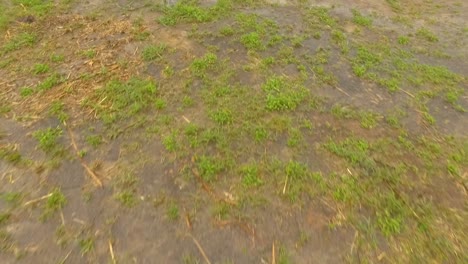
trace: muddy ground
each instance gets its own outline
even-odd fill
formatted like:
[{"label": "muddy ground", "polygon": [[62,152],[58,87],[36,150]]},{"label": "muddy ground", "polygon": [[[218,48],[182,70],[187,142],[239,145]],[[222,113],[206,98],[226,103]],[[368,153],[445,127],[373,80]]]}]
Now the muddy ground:
[{"label": "muddy ground", "polygon": [[0,1],[0,263],[467,263],[468,105],[468,3],[464,1],[391,0],[381,1],[344,0],[298,1],[211,0],[203,1],[146,1],[62,0],[52,1]]}]

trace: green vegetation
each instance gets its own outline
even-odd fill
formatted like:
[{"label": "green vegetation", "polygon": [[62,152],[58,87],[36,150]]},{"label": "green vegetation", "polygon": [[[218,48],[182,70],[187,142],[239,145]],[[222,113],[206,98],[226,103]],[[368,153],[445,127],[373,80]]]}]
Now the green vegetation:
[{"label": "green vegetation", "polygon": [[81,248],[81,254],[84,255],[90,253],[94,248],[94,242],[93,238],[89,237],[88,238],[84,238],[79,240],[80,250]]},{"label": "green vegetation", "polygon": [[117,200],[122,203],[122,205],[126,206],[127,207],[131,207],[135,205],[136,203],[136,199],[134,195],[133,191],[128,190],[124,190],[124,191],[118,193],[116,197]]},{"label": "green vegetation", "polygon": [[300,163],[296,161],[291,161],[286,164],[284,168],[284,172],[286,177],[284,185],[283,191],[291,202],[295,202],[299,200],[299,196],[303,193],[307,191],[307,182],[313,178],[311,177],[320,177],[320,175],[318,174],[313,175],[309,170],[305,164]]},{"label": "green vegetation", "polygon": [[49,128],[36,131],[33,133],[33,137],[38,141],[40,149],[47,153],[51,153],[56,151],[59,147],[58,146],[58,141],[62,134],[62,130],[59,126],[55,128]]},{"label": "green vegetation", "polygon": [[17,164],[21,162],[22,161],[22,157],[20,153],[12,146],[3,146],[1,147],[0,148],[0,159],[2,159],[13,164]]},{"label": "green vegetation", "polygon": [[0,213],[0,226],[1,226],[8,221],[11,215],[12,214],[6,213]]},{"label": "green vegetation", "polygon": [[88,49],[83,51],[82,50],[82,55],[87,58],[89,59],[93,59],[97,54],[96,50],[92,49]]},{"label": "green vegetation", "polygon": [[142,52],[142,58],[146,61],[150,61],[162,58],[162,57],[167,49],[167,45],[162,43],[158,45],[151,45],[144,48]]},{"label": "green vegetation", "polygon": [[314,7],[306,9],[306,13],[305,16],[306,20],[309,25],[310,26],[316,28],[321,28],[325,26],[334,27],[337,23],[335,19],[329,14],[329,10],[327,8],[323,7]]},{"label": "green vegetation", "polygon": [[35,90],[40,91],[47,91],[58,85],[63,82],[63,78],[58,74],[56,72],[45,79],[35,87]]},{"label": "green vegetation", "polygon": [[400,11],[401,9],[401,4],[399,0],[386,0],[387,3],[391,6],[394,11]]},{"label": "green vegetation", "polygon": [[20,49],[24,47],[30,47],[34,45],[37,41],[37,37],[35,34],[27,33],[21,33],[13,38],[3,46],[1,50],[3,54],[4,53],[5,53],[13,51]]},{"label": "green vegetation", "polygon": [[353,165],[362,165],[371,168],[373,165],[373,160],[369,158],[368,152],[369,148],[369,143],[362,139],[357,139],[349,138],[344,141],[338,144],[332,141],[328,142],[325,146],[328,150],[337,155],[344,158],[349,161]]},{"label": "green vegetation", "polygon": [[280,247],[279,250],[278,263],[281,264],[289,264],[293,262],[290,260],[290,256],[288,251],[284,247]]},{"label": "green vegetation", "polygon": [[44,206],[42,217],[44,219],[46,219],[53,215],[56,211],[60,210],[66,205],[67,201],[67,200],[65,196],[61,191],[60,189],[56,188],[49,194],[49,195]]},{"label": "green vegetation", "polygon": [[66,114],[64,107],[66,107],[65,106],[63,102],[57,101],[53,101],[55,102],[52,102],[49,108],[49,113],[53,116],[57,117],[57,119],[63,123],[70,117]]},{"label": "green vegetation", "polygon": [[363,26],[368,27],[372,25],[372,20],[370,17],[364,16],[357,10],[353,9],[352,11],[353,15],[353,22],[361,26]]},{"label": "green vegetation", "polygon": [[149,80],[145,80],[136,78],[133,78],[126,82],[115,80],[108,82],[103,88],[96,90],[94,95],[90,96],[84,104],[93,108],[104,123],[111,124],[119,120],[131,117],[136,114],[146,109],[152,103],[156,100],[157,87],[155,83]]},{"label": "green vegetation", "polygon": [[208,182],[212,182],[216,181],[218,173],[222,171],[224,167],[220,160],[216,159],[212,157],[204,156],[200,156],[202,157],[199,157],[197,162],[200,175],[204,181]]},{"label": "green vegetation", "polygon": [[130,207],[136,206],[137,201],[136,194],[136,185],[138,180],[133,173],[127,172],[122,172],[114,181],[114,185],[115,199],[120,202],[123,206]]},{"label": "green vegetation", "polygon": [[438,42],[439,40],[439,38],[432,32],[429,29],[425,28],[421,28],[417,30],[416,34],[417,36],[430,42]]},{"label": "green vegetation", "polygon": [[378,115],[372,112],[368,111],[358,111],[345,106],[338,105],[334,105],[331,110],[331,113],[338,118],[351,119],[359,120],[362,127],[365,128],[369,129],[373,128],[377,125],[379,117]]},{"label": "green vegetation", "polygon": [[247,165],[242,167],[241,169],[242,177],[242,184],[246,187],[248,188],[257,187],[263,184],[262,180],[259,176],[258,166],[254,164],[250,164],[252,165]]},{"label": "green vegetation", "polygon": [[402,45],[408,45],[410,41],[410,38],[407,36],[399,36],[398,39],[398,43]]},{"label": "green vegetation", "polygon": [[161,110],[166,108],[167,106],[167,102],[163,99],[159,98],[158,97],[155,101],[154,105],[156,109]]},{"label": "green vegetation", "polygon": [[369,69],[378,64],[381,62],[381,57],[377,54],[364,47],[359,47],[357,51],[357,55],[354,61],[353,70],[355,74],[359,77],[361,77],[365,75]]},{"label": "green vegetation", "polygon": [[50,56],[50,60],[55,63],[63,62],[65,59],[64,55],[60,54],[54,54]]},{"label": "green vegetation", "polygon": [[196,5],[188,3],[181,1],[173,6],[164,8],[163,10],[165,14],[162,18],[159,19],[159,22],[164,25],[174,25],[178,23],[203,22],[211,21],[212,17],[209,11]]},{"label": "green vegetation", "polygon": [[[142,237],[158,235],[196,243],[180,257],[184,263],[200,263],[197,249],[205,248],[208,258],[221,263],[234,263],[226,255],[214,256],[210,239],[219,240],[219,229],[229,229],[235,237],[231,252],[245,254],[246,258],[273,262],[269,255],[255,247],[244,247],[245,242],[260,236],[274,250],[276,263],[291,263],[311,257],[307,249],[317,236],[334,243],[330,251],[316,252],[318,259],[329,258],[331,262],[368,263],[464,263],[467,256],[465,189],[468,149],[463,128],[467,110],[467,76],[462,70],[466,63],[460,54],[467,31],[463,24],[447,23],[436,18],[450,16],[450,21],[460,21],[464,3],[417,3],[389,0],[383,4],[350,2],[343,6],[314,6],[306,1],[288,1],[287,6],[273,1],[235,0],[203,1],[190,0],[111,4],[104,1],[87,5],[78,1],[0,0],[0,75],[0,167],[5,168],[0,175],[0,251],[7,259],[24,258],[24,262],[43,261],[40,255],[28,252],[34,248],[62,264],[79,258],[69,242],[76,241],[84,262],[107,258],[111,262],[135,262],[134,251]],[[34,237],[15,241],[25,222],[42,234],[55,230],[55,245],[29,245]],[[36,216],[49,223],[39,225],[26,216]],[[327,255],[339,247],[341,254]],[[285,233],[277,225],[290,228]],[[97,211],[94,218],[85,214]],[[124,239],[130,247],[121,247]]]},{"label": "green vegetation", "polygon": [[203,57],[196,59],[192,62],[191,67],[190,67],[193,74],[198,77],[205,77],[206,75],[206,71],[214,68],[216,63],[218,59],[216,55],[212,53],[208,53],[203,56]]},{"label": "green vegetation", "polygon": [[4,193],[0,194],[0,199],[1,199],[6,202],[10,204],[15,205],[19,203],[23,196],[21,193],[17,192],[6,192],[8,193]]},{"label": "green vegetation", "polygon": [[176,203],[170,203],[167,209],[166,214],[169,219],[173,221],[174,221],[178,219],[180,215],[179,214],[179,209]]},{"label": "green vegetation", "polygon": [[226,109],[222,109],[214,112],[213,113],[211,116],[213,120],[214,121],[220,125],[228,125],[233,123],[233,117],[232,112]]},{"label": "green vegetation", "polygon": [[246,34],[241,37],[241,42],[247,49],[254,50],[263,50],[264,48],[262,41],[258,33],[256,32],[252,32],[247,34]]},{"label": "green vegetation", "polygon": [[87,136],[86,137],[86,142],[93,147],[96,148],[103,143],[103,141],[102,136],[98,135],[89,135]]},{"label": "green vegetation", "polygon": [[47,64],[43,64],[37,63],[39,64],[35,64],[33,69],[33,73],[36,74],[41,74],[45,73],[49,71],[49,66]]},{"label": "green vegetation", "polygon": [[301,102],[305,99],[306,95],[306,90],[302,86],[296,85],[287,80],[283,77],[276,76],[272,76],[263,84],[262,88],[266,94],[266,108],[269,110],[275,110],[279,111],[288,110],[292,110],[296,109]]},{"label": "green vegetation", "polygon": [[173,152],[176,150],[177,150],[177,137],[176,133],[172,132],[174,133],[172,133],[168,135],[163,138],[163,145],[165,146],[166,150]]}]

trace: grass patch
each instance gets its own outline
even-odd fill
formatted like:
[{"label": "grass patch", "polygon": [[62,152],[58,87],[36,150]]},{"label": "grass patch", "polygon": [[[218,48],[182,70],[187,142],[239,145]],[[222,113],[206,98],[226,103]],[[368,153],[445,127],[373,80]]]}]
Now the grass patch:
[{"label": "grass patch", "polygon": [[368,71],[368,70],[374,66],[379,64],[382,61],[381,56],[371,51],[365,47],[362,46],[357,48],[357,54],[353,62],[353,71],[357,77],[363,77]]},{"label": "grass patch", "polygon": [[98,135],[87,135],[85,139],[88,144],[93,147],[96,148],[102,144],[103,143],[103,139],[102,136]]},{"label": "grass patch", "polygon": [[279,248],[278,259],[278,264],[289,264],[293,263],[291,259],[290,253],[287,250],[284,246],[282,246]]},{"label": "grass patch", "polygon": [[83,56],[88,59],[93,59],[97,54],[96,50],[92,49],[89,49],[85,50],[81,52],[82,56]]},{"label": "grass patch", "polygon": [[241,168],[242,179],[242,183],[244,187],[249,188],[253,188],[261,186],[263,184],[263,180],[260,178],[259,173],[259,169],[257,165],[255,164],[248,164],[250,165],[246,165]]},{"label": "grass patch", "polygon": [[331,110],[331,112],[334,116],[338,118],[349,119],[359,120],[360,121],[361,127],[369,129],[374,128],[378,123],[379,116],[375,113],[368,111],[360,111],[350,108],[346,106],[336,105],[334,105]]},{"label": "grass patch", "polygon": [[215,66],[218,60],[218,57],[213,53],[208,53],[203,56],[203,57],[195,59],[194,60],[191,64],[190,68],[192,73],[196,76],[199,77],[205,77],[206,75],[206,71],[209,69],[214,69]]},{"label": "grass patch", "polygon": [[35,64],[32,71],[33,71],[33,73],[37,75],[39,74],[43,74],[48,72],[50,68],[47,64],[43,64],[40,63],[36,64]]},{"label": "grass patch", "polygon": [[143,60],[148,61],[150,61],[162,58],[167,49],[167,45],[162,43],[161,44],[155,45],[150,45],[145,47],[142,52],[142,56]]},{"label": "grass patch", "polygon": [[211,115],[212,120],[218,124],[221,125],[228,125],[233,123],[233,116],[230,110],[226,109],[219,109],[221,110],[214,111]]},{"label": "grass patch", "polygon": [[54,54],[50,56],[50,61],[56,63],[63,62],[65,59],[64,55],[60,54]]},{"label": "grass patch", "polygon": [[113,182],[115,190],[115,199],[120,202],[124,206],[129,207],[133,207],[137,202],[136,193],[135,195],[136,189],[136,185],[138,181],[135,175],[129,172],[125,172],[117,176]]},{"label": "grass patch", "polygon": [[311,8],[307,8],[305,11],[305,17],[306,21],[310,27],[315,28],[322,28],[326,26],[331,27],[333,28],[337,23],[336,19],[333,18],[329,13],[329,9],[324,7],[313,7]]},{"label": "grass patch", "polygon": [[256,32],[252,32],[241,36],[240,42],[249,50],[263,50],[264,48],[260,35]]},{"label": "grass patch", "polygon": [[198,158],[197,162],[197,166],[201,176],[203,180],[210,183],[215,181],[217,178],[218,173],[222,171],[224,168],[224,166],[221,161],[212,157],[206,156],[202,156]]},{"label": "grass patch", "polygon": [[2,53],[7,53],[13,51],[18,50],[24,47],[30,47],[34,45],[37,41],[37,35],[30,33],[22,33],[14,37],[2,47]]},{"label": "grass patch", "polygon": [[83,256],[87,254],[88,254],[93,251],[94,247],[94,242],[93,238],[89,237],[88,238],[84,238],[79,240],[80,251],[82,255]]},{"label": "grass patch", "polygon": [[174,132],[173,132],[168,135],[164,137],[162,142],[167,151],[173,152],[177,150],[178,146],[177,139],[177,134]]},{"label": "grass patch", "polygon": [[240,4],[249,2],[242,0],[243,1],[221,0],[215,2],[217,3],[210,7],[203,7],[199,5],[197,1],[187,0],[182,0],[171,6],[166,6],[162,8],[163,16],[159,19],[159,23],[164,25],[169,26],[175,25],[181,23],[202,23],[212,21],[222,17],[228,15],[233,8],[236,3]]},{"label": "grass patch", "polygon": [[180,23],[194,23],[207,22],[213,19],[213,14],[207,9],[201,7],[192,2],[188,1],[181,1],[176,4],[170,7],[163,8],[164,16],[159,19],[159,21],[162,25],[171,26]]},{"label": "grass patch", "polygon": [[296,161],[290,161],[285,165],[284,170],[286,177],[284,185],[283,192],[288,198],[291,202],[295,202],[299,199],[301,194],[307,190],[308,186],[307,182],[313,177],[311,173],[306,165]]},{"label": "grass patch", "polygon": [[49,0],[13,0],[13,4],[20,6],[26,10],[31,14],[42,16],[48,13],[53,7],[53,1]]},{"label": "grass patch", "polygon": [[417,30],[416,35],[417,36],[421,38],[430,42],[438,42],[439,40],[439,39],[433,32],[426,28],[421,28]]},{"label": "grass patch", "polygon": [[64,81],[62,77],[57,73],[55,73],[49,76],[36,86],[35,89],[38,91],[47,91],[60,84]]},{"label": "grass patch", "polygon": [[375,165],[373,160],[369,157],[369,150],[370,146],[368,142],[364,139],[352,138],[348,138],[343,141],[338,143],[331,140],[324,145],[325,148],[336,155],[346,159],[351,164],[356,166],[358,165],[362,166],[366,168],[371,168]]},{"label": "grass patch", "polygon": [[10,213],[0,213],[0,226],[5,225],[3,224],[7,224],[5,223],[10,219],[11,215]]},{"label": "grass patch", "polygon": [[123,190],[117,194],[116,199],[123,205],[127,207],[133,207],[136,203],[136,199],[134,194],[133,191],[129,190]]},{"label": "grass patch", "polygon": [[177,220],[180,217],[179,208],[176,203],[170,203],[167,209],[166,214],[169,219],[173,221]]},{"label": "grass patch", "polygon": [[362,15],[358,10],[354,9],[352,10],[353,18],[353,22],[358,25],[362,26],[369,27],[372,25],[372,18]]},{"label": "grass patch", "polygon": [[33,133],[33,137],[38,141],[40,149],[47,153],[51,153],[56,151],[58,148],[58,141],[62,134],[63,133],[61,128],[59,127],[55,127],[57,128],[49,128],[41,130],[36,131]]},{"label": "grass patch", "polygon": [[53,101],[49,107],[49,114],[56,117],[60,122],[64,123],[69,117],[64,108],[65,106],[63,102],[59,101]]},{"label": "grass patch", "polygon": [[408,45],[410,41],[410,38],[407,36],[399,36],[397,40],[400,45]]},{"label": "grass patch", "polygon": [[157,89],[156,85],[153,81],[135,78],[133,78],[125,82],[114,80],[109,82],[103,87],[97,90],[94,95],[89,98],[85,101],[85,105],[92,107],[97,113],[100,118],[105,124],[109,125],[123,119],[132,117],[148,108],[150,104],[154,103],[156,99]]},{"label": "grass patch", "polygon": [[60,189],[56,188],[49,194],[49,195],[44,206],[43,212],[41,216],[41,218],[45,220],[55,213],[56,211],[60,210],[66,205],[67,201],[66,197],[65,196],[61,191]]},{"label": "grass patch", "polygon": [[271,110],[281,111],[290,110],[294,110],[298,107],[301,102],[303,102],[307,94],[307,93],[304,87],[297,85],[292,83],[284,77],[277,76],[273,76],[266,80],[266,82],[262,86],[263,91],[266,93],[266,109]]},{"label": "grass patch", "polygon": [[16,150],[14,146],[1,146],[0,149],[0,159],[2,159],[15,165],[21,162],[22,160],[22,155]]},{"label": "grass patch", "polygon": [[391,7],[394,11],[400,11],[401,9],[401,4],[399,0],[386,0],[386,1]]},{"label": "grass patch", "polygon": [[23,196],[22,193],[16,192],[8,192],[4,193],[1,193],[0,195],[0,199],[1,199],[7,203],[14,205],[17,205],[21,200]]}]

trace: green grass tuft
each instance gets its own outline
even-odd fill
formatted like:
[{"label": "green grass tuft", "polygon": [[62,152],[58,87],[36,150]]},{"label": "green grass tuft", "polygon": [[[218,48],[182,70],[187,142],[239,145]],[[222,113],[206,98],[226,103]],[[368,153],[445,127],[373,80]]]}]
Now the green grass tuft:
[{"label": "green grass tuft", "polygon": [[260,50],[264,50],[264,46],[262,42],[262,40],[260,36],[257,32],[252,32],[241,36],[240,42],[249,50],[254,50],[258,51]]},{"label": "green grass tuft", "polygon": [[2,47],[2,53],[5,53],[13,51],[20,49],[24,47],[33,46],[37,41],[37,35],[30,33],[22,33],[14,37]]},{"label": "green grass tuft", "polygon": [[259,170],[257,165],[255,164],[248,164],[250,165],[246,165],[241,168],[242,179],[242,183],[244,187],[250,188],[262,186],[263,182],[259,175]]},{"label": "green grass tuft", "polygon": [[306,95],[306,90],[301,86],[293,84],[287,80],[283,77],[276,76],[272,76],[262,85],[262,89],[266,94],[266,108],[269,110],[283,111],[286,110],[293,110],[297,108],[301,102],[305,99]]},{"label": "green grass tuft", "polygon": [[62,129],[58,127],[56,128],[49,128],[42,130],[34,131],[33,136],[39,143],[39,148],[43,150],[43,151],[47,153],[51,153],[53,151],[57,148],[58,140],[62,134]]},{"label": "green grass tuft", "polygon": [[33,73],[36,74],[42,74],[48,72],[50,68],[49,67],[47,64],[43,64],[39,63],[40,64],[35,64],[33,69]]},{"label": "green grass tuft", "polygon": [[56,211],[60,210],[66,205],[67,201],[66,197],[65,196],[61,191],[60,189],[56,188],[48,195],[50,195],[47,199],[45,204],[43,213],[41,217],[44,219],[46,219],[56,212]]},{"label": "green grass tuft", "polygon": [[228,125],[233,123],[233,116],[231,111],[227,109],[221,109],[212,113],[211,116],[212,120],[216,122],[217,124],[222,125]]},{"label": "green grass tuft", "polygon": [[135,78],[133,78],[125,82],[114,80],[109,82],[103,87],[99,89],[90,97],[85,101],[85,105],[91,106],[93,108],[97,111],[99,117],[108,125],[114,123],[119,120],[132,117],[148,108],[148,106],[155,102],[157,98],[156,96],[157,90],[156,84],[153,81]]},{"label": "green grass tuft", "polygon": [[421,29],[417,30],[416,35],[417,36],[430,42],[438,42],[439,40],[439,39],[433,32],[426,28],[419,28]]},{"label": "green grass tuft", "polygon": [[358,10],[354,9],[352,10],[353,18],[353,22],[357,24],[362,26],[369,27],[372,25],[372,18],[362,15]]},{"label": "green grass tuft", "polygon": [[224,168],[223,164],[218,160],[211,157],[206,156],[202,156],[198,159],[197,163],[200,174],[200,175],[204,181],[209,182],[213,182],[216,180],[217,174],[223,170]]},{"label": "green grass tuft", "polygon": [[206,75],[206,71],[209,69],[213,69],[216,64],[218,60],[218,57],[213,53],[207,53],[202,57],[194,60],[191,65],[190,68],[193,74],[198,77],[205,77]]},{"label": "green grass tuft", "polygon": [[162,58],[162,57],[167,49],[167,45],[162,43],[161,44],[155,45],[146,46],[143,50],[142,52],[142,56],[143,60],[148,61],[150,61]]}]

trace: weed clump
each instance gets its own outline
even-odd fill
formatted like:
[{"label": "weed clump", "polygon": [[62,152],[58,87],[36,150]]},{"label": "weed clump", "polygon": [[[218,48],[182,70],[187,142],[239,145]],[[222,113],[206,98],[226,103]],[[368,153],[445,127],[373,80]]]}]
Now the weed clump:
[{"label": "weed clump", "polygon": [[292,110],[296,109],[301,102],[305,99],[306,93],[305,89],[301,86],[297,86],[288,82],[284,77],[274,76],[266,81],[263,85],[262,88],[266,94],[266,108],[269,110],[283,111],[288,110]]}]

